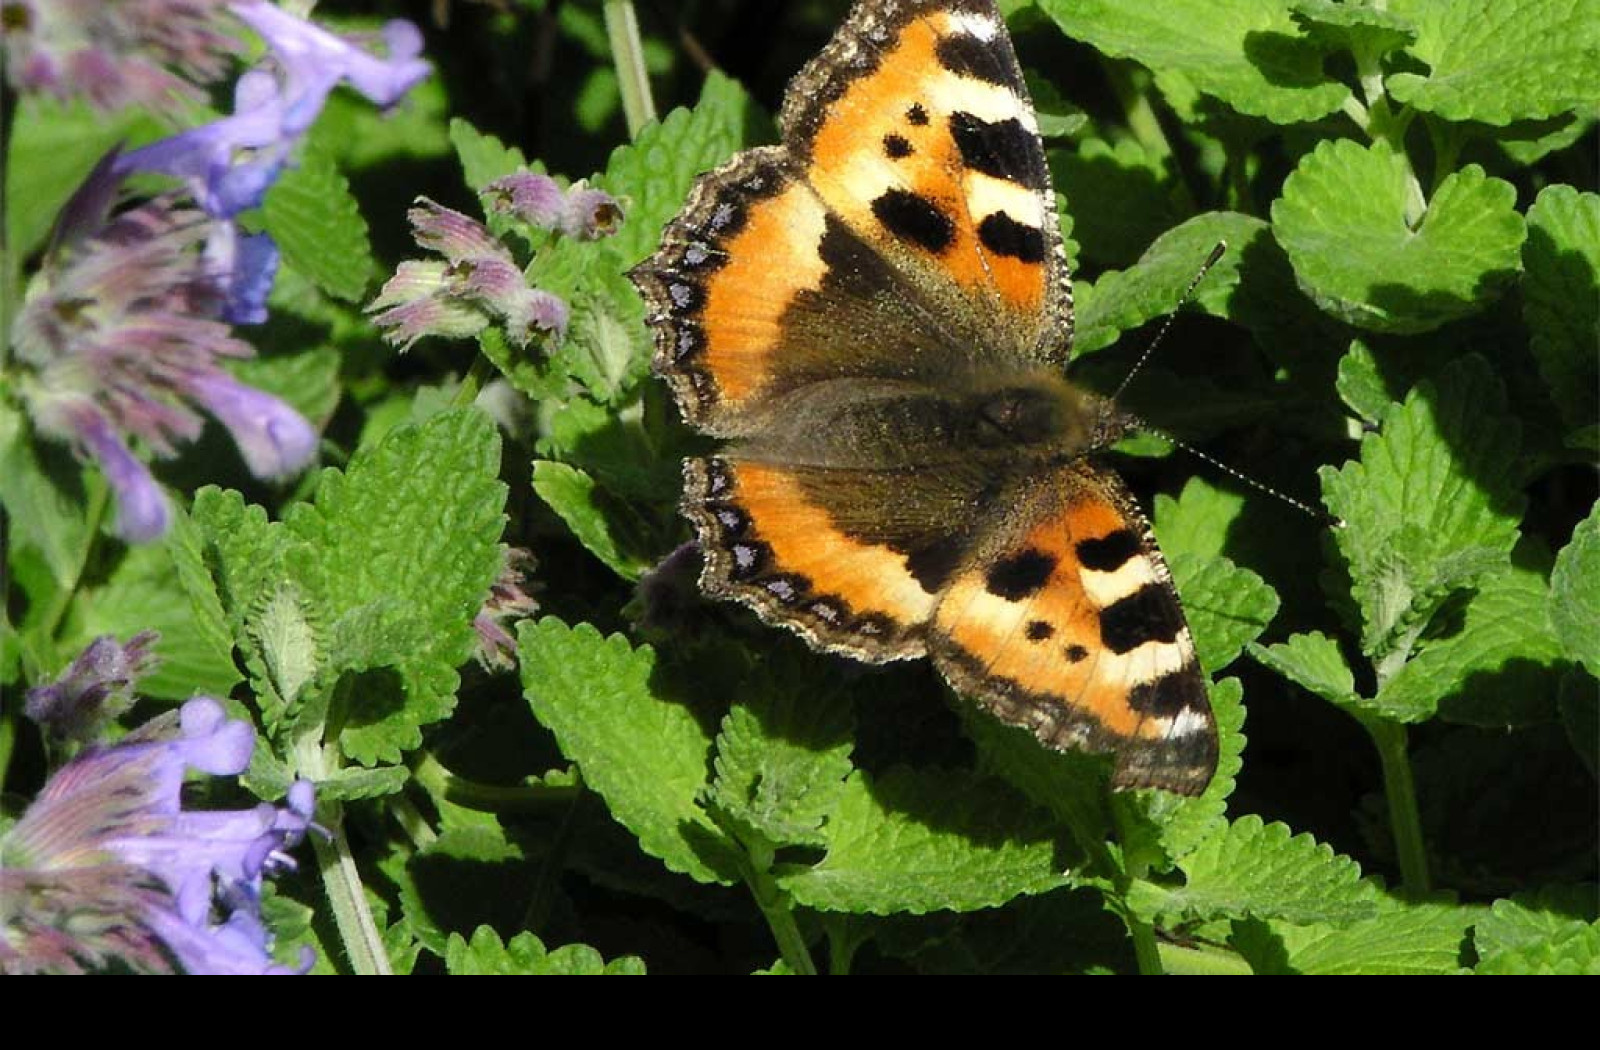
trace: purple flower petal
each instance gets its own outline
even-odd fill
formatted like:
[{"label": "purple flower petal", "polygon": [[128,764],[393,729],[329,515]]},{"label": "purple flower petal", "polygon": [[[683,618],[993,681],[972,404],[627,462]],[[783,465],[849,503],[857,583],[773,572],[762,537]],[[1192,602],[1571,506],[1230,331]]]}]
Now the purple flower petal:
[{"label": "purple flower petal", "polygon": [[298,412],[278,398],[241,383],[221,371],[195,375],[187,381],[187,391],[228,429],[252,473],[261,478],[280,478],[297,472],[309,463],[317,448],[319,434]]},{"label": "purple flower petal", "polygon": [[151,542],[165,534],[171,523],[171,512],[165,496],[146,466],[133,455],[104,416],[90,406],[85,406],[72,414],[76,438],[96,460],[116,496],[118,508],[117,533],[129,543]]}]

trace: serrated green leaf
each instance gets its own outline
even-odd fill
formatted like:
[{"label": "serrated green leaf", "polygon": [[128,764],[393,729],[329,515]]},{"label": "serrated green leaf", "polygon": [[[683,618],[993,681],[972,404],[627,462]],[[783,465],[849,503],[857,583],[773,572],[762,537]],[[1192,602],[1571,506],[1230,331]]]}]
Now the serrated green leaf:
[{"label": "serrated green leaf", "polygon": [[302,693],[329,660],[312,619],[313,612],[299,588],[289,581],[283,581],[277,588],[253,604],[245,626],[271,684],[271,690],[258,698],[269,726],[285,716],[301,697]]},{"label": "serrated green leaf", "polygon": [[1309,632],[1292,635],[1284,642],[1268,646],[1252,645],[1249,651],[1259,662],[1315,694],[1341,707],[1365,709],[1364,700],[1355,690],[1353,674],[1336,641],[1320,632]]},{"label": "serrated green leaf", "polygon": [[703,882],[733,883],[738,878],[735,848],[709,819],[696,800],[708,777],[712,736],[693,707],[665,688],[658,678],[654,651],[648,647],[632,648],[622,636],[603,637],[587,623],[572,628],[553,617],[519,624],[519,658],[524,692],[538,721],[553,732],[564,755],[579,766],[585,780],[605,801],[612,815],[638,838],[641,848],[674,870]]},{"label": "serrated green leaf", "polygon": [[404,697],[384,696],[377,689],[349,698],[356,704],[339,739],[346,754],[360,763],[397,762],[402,751],[421,744],[420,726],[447,716],[454,705],[455,668],[469,657],[476,641],[472,623],[502,565],[499,541],[504,521],[505,486],[498,481],[500,441],[492,422],[476,409],[446,411],[420,425],[397,428],[374,447],[358,451],[346,472],[325,471],[318,481],[314,506],[297,505],[284,523],[292,543],[285,556],[290,573],[321,619],[332,666],[349,672],[391,668],[398,672]]},{"label": "serrated green leaf", "polygon": [[717,811],[765,838],[765,846],[823,845],[822,829],[844,792],[844,781],[851,771],[853,717],[848,701],[839,691],[770,682],[724,716],[716,743],[715,776],[707,798]]},{"label": "serrated green leaf", "polygon": [[1544,188],[1528,213],[1528,238],[1522,253],[1526,272],[1523,284],[1523,316],[1530,332],[1532,349],[1548,389],[1569,429],[1593,424],[1600,415],[1600,319],[1600,194],[1579,192],[1569,185],[1558,184]]},{"label": "serrated green leaf", "polygon": [[822,910],[884,915],[901,912],[966,911],[996,906],[1020,895],[1038,893],[1067,884],[1064,843],[1056,838],[1055,826],[1044,811],[1031,806],[1002,782],[958,770],[909,770],[901,766],[876,779],[861,771],[852,774],[826,828],[827,856],[815,866],[780,871],[779,882],[801,904]]},{"label": "serrated green leaf", "polygon": [[1485,4],[1474,0],[1394,0],[1389,9],[1417,24],[1419,36],[1410,52],[1430,67],[1427,76],[1404,71],[1390,75],[1385,85],[1398,101],[1449,120],[1501,124],[1600,106],[1600,79],[1593,74],[1600,65],[1600,6],[1592,0],[1518,0],[1514,3]]},{"label": "serrated green leaf", "polygon": [[[206,648],[232,667],[233,635],[214,580],[205,563],[205,534],[186,513],[178,511],[164,545],[172,562],[177,581],[188,599],[194,630]],[[227,688],[242,678],[235,667],[235,673]]]},{"label": "serrated green leaf", "polygon": [[1475,972],[1501,974],[1600,974],[1600,923],[1596,922],[1596,889],[1595,885],[1550,886],[1536,892],[1496,901],[1475,926],[1474,941],[1480,960]]},{"label": "serrated green leaf", "polygon": [[218,595],[231,624],[236,644],[246,640],[245,622],[254,604],[266,597],[269,584],[282,576],[282,555],[288,541],[281,527],[269,521],[264,508],[246,503],[239,492],[208,486],[196,492],[189,516],[200,533],[204,559],[216,583]]},{"label": "serrated green leaf", "polygon": [[528,160],[518,147],[506,144],[494,135],[480,131],[464,118],[451,118],[448,137],[456,152],[467,186],[476,193],[481,193],[490,182],[528,167]]},{"label": "serrated green leaf", "polygon": [[1360,4],[1336,3],[1331,0],[1296,0],[1291,5],[1292,17],[1314,39],[1330,48],[1337,47],[1347,50],[1364,61],[1375,59],[1414,42],[1418,34],[1415,26],[1401,16],[1379,8]]},{"label": "serrated green leaf", "polygon": [[1228,539],[1229,531],[1244,509],[1244,495],[1217,486],[1198,476],[1187,481],[1176,499],[1163,493],[1155,496],[1153,519],[1163,552],[1169,557],[1184,555],[1199,558],[1208,558],[1222,555]]},{"label": "serrated green leaf", "polygon": [[124,640],[141,631],[153,628],[162,636],[153,649],[159,661],[156,670],[138,682],[141,695],[183,701],[198,692],[225,698],[241,677],[232,659],[232,645],[217,625],[199,617],[166,545],[133,546],[103,586],[79,592],[61,644],[69,650],[81,649],[100,634],[112,634]]},{"label": "serrated green leaf", "polygon": [[1266,224],[1254,217],[1232,212],[1211,212],[1195,217],[1162,235],[1129,270],[1104,274],[1095,284],[1080,283],[1075,294],[1075,355],[1087,354],[1112,344],[1119,334],[1174,311],[1202,265],[1220,241],[1231,246],[1196,289],[1192,302],[1213,316],[1230,317],[1230,304],[1240,285],[1243,265],[1250,245],[1267,235]]},{"label": "serrated green leaf", "polygon": [[1447,638],[1429,642],[1381,687],[1373,705],[1380,711],[1404,721],[1419,721],[1430,716],[1437,705],[1440,715],[1453,722],[1504,728],[1553,720],[1562,651],[1550,621],[1547,589],[1542,573],[1512,568],[1483,578],[1465,611],[1461,630]]},{"label": "serrated green leaf", "polygon": [[446,969],[453,975],[645,975],[644,962],[635,956],[625,956],[607,963],[596,949],[581,944],[565,945],[550,952],[532,932],[522,932],[504,945],[493,929],[483,925],[474,931],[470,943],[457,933],[450,933],[445,955]]},{"label": "serrated green leaf", "polygon": [[[1229,678],[1211,684],[1208,691],[1219,739],[1219,755],[1216,773],[1205,791],[1198,797],[1188,798],[1153,790],[1137,792],[1133,797],[1145,823],[1154,829],[1153,842],[1163,855],[1159,861],[1152,859],[1151,864],[1162,866],[1185,856],[1224,827],[1228,799],[1232,794],[1242,765],[1246,739],[1243,732],[1246,714],[1242,699],[1243,690],[1239,679]],[[1122,804],[1129,795],[1119,794],[1113,798],[1113,805]],[[1136,844],[1125,840],[1124,848],[1132,856]],[[1127,821],[1119,821],[1119,826],[1128,827]]]},{"label": "serrated green leaf", "polygon": [[349,801],[360,799],[385,797],[399,793],[410,780],[410,772],[406,767],[386,766],[369,769],[352,767],[339,770],[332,775],[317,782],[318,801],[329,800]]},{"label": "serrated green leaf", "polygon": [[1294,836],[1286,824],[1266,824],[1256,815],[1246,815],[1213,835],[1177,862],[1188,879],[1184,887],[1167,890],[1145,883],[1132,905],[1144,913],[1167,917],[1230,918],[1249,916],[1298,923],[1348,923],[1371,917],[1377,912],[1378,889],[1362,880],[1358,864],[1305,834]]},{"label": "serrated green leaf", "polygon": [[36,443],[22,411],[0,401],[0,500],[9,520],[8,547],[35,549],[58,589],[75,586],[92,536],[86,516],[87,494],[83,469],[62,444]]},{"label": "serrated green leaf", "polygon": [[1568,544],[1558,555],[1551,575],[1549,617],[1567,655],[1585,666],[1591,674],[1600,677],[1600,504],[1596,504],[1585,519],[1577,525]]},{"label": "serrated green leaf", "polygon": [[1112,815],[1106,804],[1111,758],[1078,751],[1057,751],[1043,745],[1030,729],[1003,723],[974,704],[962,704],[960,709],[966,729],[978,747],[981,762],[980,771],[997,773],[1037,804],[1048,808],[1071,830],[1077,843],[1103,842],[1113,833]]},{"label": "serrated green leaf", "polygon": [[1338,110],[1350,96],[1349,89],[1324,74],[1321,49],[1301,36],[1285,5],[1269,0],[1177,0],[1157,6],[1116,4],[1108,0],[1039,0],[1039,5],[1069,36],[1089,43],[1110,56],[1137,60],[1164,77],[1177,76],[1202,92],[1215,96],[1241,112],[1280,123],[1313,120]]},{"label": "serrated green leaf", "polygon": [[310,139],[320,148],[329,151],[344,170],[356,172],[386,164],[437,160],[449,154],[452,145],[445,125],[450,103],[443,80],[435,75],[410,88],[401,105],[380,110],[354,92],[336,92],[329,96],[312,130]]},{"label": "serrated green leaf", "polygon": [[1447,903],[1409,903],[1377,895],[1375,917],[1337,926],[1270,924],[1280,941],[1286,968],[1282,972],[1306,974],[1429,974],[1438,975],[1460,973],[1462,946],[1468,929],[1481,910]]},{"label": "serrated green leaf", "polygon": [[1181,553],[1168,559],[1194,637],[1197,655],[1202,668],[1213,675],[1236,660],[1244,646],[1260,635],[1276,614],[1280,603],[1276,593],[1259,575],[1221,556],[1205,557]]},{"label": "serrated green leaf", "polygon": [[1371,349],[1362,340],[1354,340],[1339,363],[1336,384],[1336,388],[1345,405],[1367,426],[1376,426],[1381,421],[1393,402],[1386,383],[1379,372],[1376,359]]},{"label": "serrated green leaf", "polygon": [[1512,479],[1521,426],[1507,411],[1504,387],[1482,359],[1471,354],[1446,369],[1438,381],[1419,384],[1400,407],[1389,412],[1382,433],[1367,435],[1362,441],[1360,462],[1321,471],[1326,504],[1347,523],[1333,535],[1350,569],[1364,620],[1362,650],[1383,660],[1404,659],[1414,638],[1447,595],[1504,562],[1516,538],[1523,500]]},{"label": "serrated green leaf", "polygon": [[617,234],[606,242],[625,269],[639,262],[656,249],[662,228],[679,210],[695,177],[730,157],[744,142],[744,130],[752,103],[740,83],[716,71],[708,76],[693,110],[676,109],[656,124],[643,128],[630,144],[618,147],[611,155],[605,174],[596,184],[625,202],[626,220]]},{"label": "serrated green leaf", "polygon": [[[622,273],[613,256],[608,255],[600,265],[590,267],[591,272],[582,289],[571,298],[572,314],[566,340],[551,353],[555,363],[580,383],[589,394],[602,403],[617,404],[633,392],[648,373],[651,354],[651,338],[645,326],[643,302]],[[536,283],[544,284],[536,275]]]},{"label": "serrated green leaf", "polygon": [[534,464],[533,485],[535,491],[564,521],[587,550],[625,579],[636,580],[653,564],[650,560],[628,550],[612,520],[628,513],[626,508],[608,500],[586,473],[565,464],[541,459]]},{"label": "serrated green leaf", "polygon": [[1325,140],[1299,162],[1272,208],[1273,233],[1290,258],[1301,286],[1322,308],[1347,323],[1378,331],[1404,333],[1427,332],[1449,321],[1480,312],[1518,272],[1526,225],[1515,209],[1516,191],[1509,183],[1488,177],[1474,165],[1448,175],[1424,209],[1407,158],[1380,144],[1365,147],[1350,140]]},{"label": "serrated green leaf", "polygon": [[306,150],[297,166],[285,170],[268,191],[262,206],[265,225],[283,255],[284,262],[309,279],[330,296],[352,303],[363,299],[375,268],[367,225],[346,179],[332,160],[316,150]]}]

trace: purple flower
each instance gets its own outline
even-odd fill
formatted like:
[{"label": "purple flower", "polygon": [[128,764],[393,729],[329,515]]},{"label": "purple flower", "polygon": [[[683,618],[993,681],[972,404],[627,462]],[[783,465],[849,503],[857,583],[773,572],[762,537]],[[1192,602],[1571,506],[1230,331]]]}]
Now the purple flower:
[{"label": "purple flower", "polygon": [[568,305],[556,295],[529,286],[509,250],[475,219],[421,197],[408,214],[417,244],[444,255],[446,262],[404,261],[368,308],[387,339],[405,349],[427,334],[461,339],[475,334],[497,320],[504,323],[509,337],[520,346],[545,338],[561,339],[569,319]]},{"label": "purple flower", "polygon": [[592,240],[615,233],[623,218],[622,208],[607,192],[591,188],[581,181],[564,190],[549,176],[524,170],[490,182],[482,195],[491,211],[511,215],[530,225],[582,240]]},{"label": "purple flower", "polygon": [[135,634],[124,647],[113,635],[104,635],[95,639],[55,681],[29,690],[25,703],[24,712],[56,739],[85,743],[96,737],[104,724],[124,713],[133,702],[133,686],[136,680],[154,669],[156,661],[152,648],[160,636],[156,631],[146,631]]},{"label": "purple flower", "polygon": [[176,99],[193,104],[205,101],[201,86],[220,80],[238,49],[237,26],[222,0],[0,0],[4,63],[11,86],[24,93],[45,93],[61,98],[82,97],[105,111],[135,104],[166,108]]},{"label": "purple flower", "polygon": [[278,478],[303,468],[316,450],[311,426],[281,400],[237,383],[221,367],[222,360],[253,356],[253,347],[236,338],[222,318],[239,307],[243,285],[260,285],[264,261],[254,241],[233,241],[230,227],[219,237],[219,222],[166,196],[108,217],[118,179],[114,157],[106,158],[67,207],[58,240],[42,271],[34,278],[12,332],[18,360],[26,368],[18,384],[40,433],[69,443],[99,464],[117,496],[119,533],[131,542],[145,542],[163,535],[171,519],[164,495],[142,462],[130,451],[126,437],[137,438],[159,455],[170,455],[179,443],[194,440],[203,428],[196,407],[206,409],[229,429],[253,473]]},{"label": "purple flower", "polygon": [[[80,972],[117,963],[144,972],[239,973],[298,972],[273,961],[259,903],[264,878],[294,865],[286,852],[311,829],[315,795],[309,783],[296,783],[281,807],[267,804],[239,811],[184,810],[180,797],[187,769],[228,777],[246,769],[255,741],[249,724],[227,718],[219,702],[201,696],[135,730],[115,745],[89,749],[55,773],[22,817],[0,839],[0,901],[7,901],[0,927],[0,973]],[[311,960],[303,957],[298,973],[309,969]]]},{"label": "purple flower", "polygon": [[479,642],[476,656],[480,664],[490,670],[508,670],[516,666],[516,642],[507,627],[514,622],[532,615],[538,609],[538,603],[527,591],[533,589],[528,580],[537,563],[533,554],[527,549],[512,547],[506,550],[506,562],[492,588],[488,599],[473,621]]}]

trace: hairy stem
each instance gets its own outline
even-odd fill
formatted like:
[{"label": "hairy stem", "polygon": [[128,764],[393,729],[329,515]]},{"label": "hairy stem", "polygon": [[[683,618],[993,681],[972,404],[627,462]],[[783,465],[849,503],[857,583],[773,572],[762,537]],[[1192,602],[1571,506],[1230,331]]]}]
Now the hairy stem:
[{"label": "hairy stem", "polygon": [[389,975],[393,972],[375,920],[367,903],[360,875],[343,829],[342,808],[335,802],[324,807],[324,825],[330,834],[327,840],[313,836],[324,888],[352,971],[359,975]]},{"label": "hairy stem", "polygon": [[651,93],[635,9],[631,0],[606,0],[603,8],[606,27],[619,82],[625,119],[630,137],[635,137],[644,126],[656,119],[656,111]]},{"label": "hairy stem", "polygon": [[1404,890],[1413,897],[1421,897],[1429,892],[1431,885],[1414,781],[1407,748],[1407,732],[1403,724],[1385,719],[1371,718],[1363,721],[1379,752],[1392,831]]}]

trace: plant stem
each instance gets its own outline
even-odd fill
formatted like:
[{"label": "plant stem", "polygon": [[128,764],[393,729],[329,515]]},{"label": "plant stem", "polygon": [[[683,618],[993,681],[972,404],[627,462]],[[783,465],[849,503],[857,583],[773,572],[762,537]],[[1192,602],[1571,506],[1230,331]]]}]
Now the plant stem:
[{"label": "plant stem", "polygon": [[1384,778],[1385,792],[1403,887],[1409,896],[1422,897],[1430,891],[1431,885],[1413,777],[1407,749],[1407,733],[1404,724],[1385,719],[1372,718],[1363,720],[1378,750]]},{"label": "plant stem", "polygon": [[9,217],[9,149],[3,148],[11,144],[18,104],[18,95],[4,80],[0,78],[0,370],[7,365],[11,358],[10,339],[11,321],[17,304],[16,293],[21,281],[20,269],[22,262],[10,239]]},{"label": "plant stem", "polygon": [[773,934],[782,957],[796,975],[816,976],[818,972],[796,922],[788,895],[780,889],[768,871],[752,868],[746,874],[746,881]]},{"label": "plant stem", "polygon": [[392,975],[392,969],[378,929],[366,900],[361,878],[343,830],[342,808],[337,802],[325,805],[325,826],[329,832],[329,841],[312,835],[327,897],[353,972],[359,975]]},{"label": "plant stem", "polygon": [[480,351],[476,356],[451,399],[451,407],[457,408],[472,405],[485,385],[493,376],[496,366]]},{"label": "plant stem", "polygon": [[422,753],[412,764],[412,775],[416,782],[431,794],[463,807],[484,812],[548,811],[552,806],[568,802],[582,792],[582,783],[551,785],[544,784],[500,785],[487,784],[462,777],[452,772],[430,753]]},{"label": "plant stem", "polygon": [[603,11],[609,40],[618,77],[625,119],[630,137],[635,137],[644,126],[657,119],[649,82],[635,9],[631,0],[605,0]]},{"label": "plant stem", "polygon": [[[1165,973],[1153,925],[1134,914],[1127,901],[1134,878],[1144,875],[1143,864],[1138,871],[1130,870],[1125,848],[1113,850],[1102,845],[1099,854],[1109,868],[1108,873],[1114,889],[1116,913],[1121,916],[1129,932],[1140,975],[1159,975]],[[1107,805],[1119,844],[1125,845],[1129,838],[1124,811],[1113,799],[1107,798]]]}]

